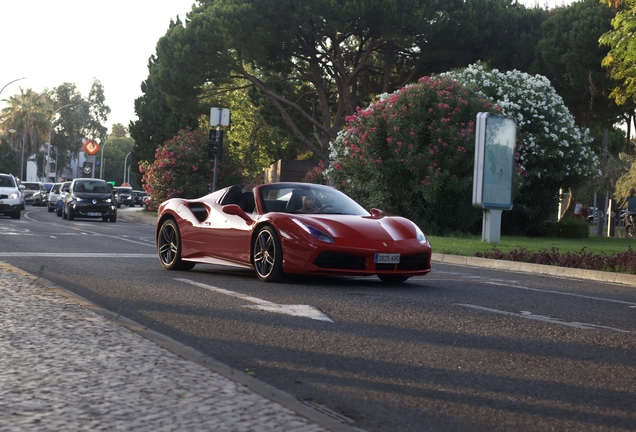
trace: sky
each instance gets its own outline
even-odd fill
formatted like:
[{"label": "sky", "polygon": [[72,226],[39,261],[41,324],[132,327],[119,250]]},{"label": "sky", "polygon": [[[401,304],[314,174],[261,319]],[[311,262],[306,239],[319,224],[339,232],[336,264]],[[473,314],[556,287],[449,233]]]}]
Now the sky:
[{"label": "sky", "polygon": [[[148,59],[155,51],[157,40],[167,32],[171,19],[176,20],[177,14],[183,22],[195,1],[189,0],[0,0],[0,31],[2,35],[2,57],[0,69],[0,89],[15,79],[24,78],[6,86],[0,95],[1,100],[20,93],[20,86],[24,89],[30,88],[37,92],[54,88],[66,82],[74,83],[82,96],[87,97],[94,79],[98,79],[104,87],[105,103],[112,109],[106,125],[112,131],[112,124],[121,123],[127,127],[131,121],[137,120],[134,109],[134,100],[142,95],[140,85],[148,76]],[[5,107],[5,102],[0,101],[0,108]]]},{"label": "sky", "polygon": [[[105,103],[112,109],[106,125],[111,132],[113,124],[120,123],[127,127],[131,121],[137,120],[134,110],[134,100],[142,95],[140,85],[148,76],[148,59],[154,53],[158,39],[166,33],[171,20],[179,16],[183,22],[194,4],[194,0],[0,0],[0,9],[3,55],[0,70],[0,89],[13,80],[24,78],[6,86],[0,95],[1,100],[20,93],[20,87],[40,92],[46,88],[52,89],[66,82],[73,83],[83,96],[87,97],[93,80],[98,79],[104,87]],[[526,6],[552,7],[569,5],[574,0],[519,0]],[[0,108],[6,106],[1,101]]]}]

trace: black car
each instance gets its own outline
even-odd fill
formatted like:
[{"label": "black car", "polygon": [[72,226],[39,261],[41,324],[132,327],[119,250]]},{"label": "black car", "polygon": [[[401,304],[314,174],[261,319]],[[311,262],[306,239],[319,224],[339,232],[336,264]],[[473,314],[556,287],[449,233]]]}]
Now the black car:
[{"label": "black car", "polygon": [[104,221],[116,222],[117,216],[117,205],[110,185],[104,180],[92,178],[79,178],[72,181],[69,188],[69,192],[65,195],[62,214],[63,219],[73,220],[76,218],[96,218],[100,217]]}]

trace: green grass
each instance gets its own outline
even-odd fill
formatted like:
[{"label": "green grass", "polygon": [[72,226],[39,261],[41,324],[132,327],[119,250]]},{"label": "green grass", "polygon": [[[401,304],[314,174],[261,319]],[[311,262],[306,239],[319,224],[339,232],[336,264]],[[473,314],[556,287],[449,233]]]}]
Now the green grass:
[{"label": "green grass", "polygon": [[524,248],[532,252],[537,252],[544,249],[549,250],[556,248],[562,253],[568,252],[575,253],[579,252],[585,247],[587,253],[610,255],[627,251],[629,246],[636,250],[636,239],[623,239],[592,235],[586,239],[541,238],[502,236],[499,244],[487,243],[483,242],[480,234],[479,236],[451,237],[428,236],[433,253],[447,254],[465,256],[474,256],[476,252],[485,252],[491,250],[495,245],[501,252],[509,252],[517,249]]}]

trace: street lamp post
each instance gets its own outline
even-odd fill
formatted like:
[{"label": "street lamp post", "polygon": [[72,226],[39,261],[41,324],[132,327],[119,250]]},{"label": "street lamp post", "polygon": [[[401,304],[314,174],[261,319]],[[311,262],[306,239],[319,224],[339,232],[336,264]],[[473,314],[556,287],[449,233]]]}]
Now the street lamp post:
[{"label": "street lamp post", "polygon": [[[47,183],[49,181],[50,173],[50,149],[52,145],[51,140],[52,142],[52,127],[51,130],[49,134],[49,140],[47,148],[47,154],[46,175],[46,179]],[[76,105],[74,104],[67,104],[55,110],[53,114],[53,119],[59,110],[69,107]],[[57,167],[57,161],[56,163],[56,169]],[[53,179],[56,180],[56,178]],[[57,158],[57,153],[56,156]]]},{"label": "street lamp post", "polygon": [[126,171],[127,159],[131,152],[128,152],[128,153],[125,158],[124,166],[123,177],[123,183],[126,183]]},{"label": "street lamp post", "polygon": [[107,142],[107,141],[102,144],[101,152],[100,171],[100,179],[102,179],[105,177],[103,176],[104,170],[104,149]]},{"label": "street lamp post", "polygon": [[17,134],[22,135],[22,140],[21,159],[20,176],[20,180],[22,181],[26,180],[24,178],[23,172],[24,170],[24,151],[25,139],[26,135],[24,133],[18,132],[14,129],[9,129],[10,134]]},{"label": "street lamp post", "polygon": [[12,81],[11,81],[5,85],[5,86],[1,88],[3,89],[0,89],[0,95],[4,89],[9,85],[14,82],[24,79],[26,78],[18,78],[20,79],[16,79]]},{"label": "street lamp post", "polygon": [[56,155],[55,160],[54,179],[54,183],[57,182],[57,168],[58,150],[58,146],[51,146],[53,145],[49,146],[54,149],[55,149]]}]

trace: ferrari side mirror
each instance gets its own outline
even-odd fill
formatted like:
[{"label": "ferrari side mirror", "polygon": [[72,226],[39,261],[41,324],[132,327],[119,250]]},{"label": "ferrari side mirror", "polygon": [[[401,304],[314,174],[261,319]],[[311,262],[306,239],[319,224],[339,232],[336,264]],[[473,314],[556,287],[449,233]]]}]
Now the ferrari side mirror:
[{"label": "ferrari side mirror", "polygon": [[379,217],[383,216],[383,211],[379,209],[375,208],[373,208],[369,210],[371,211],[370,212],[373,217]]},{"label": "ferrari side mirror", "polygon": [[222,207],[222,211],[226,214],[233,215],[237,216],[245,220],[248,225],[250,225],[254,223],[254,222],[238,205],[234,204],[229,204]]}]

